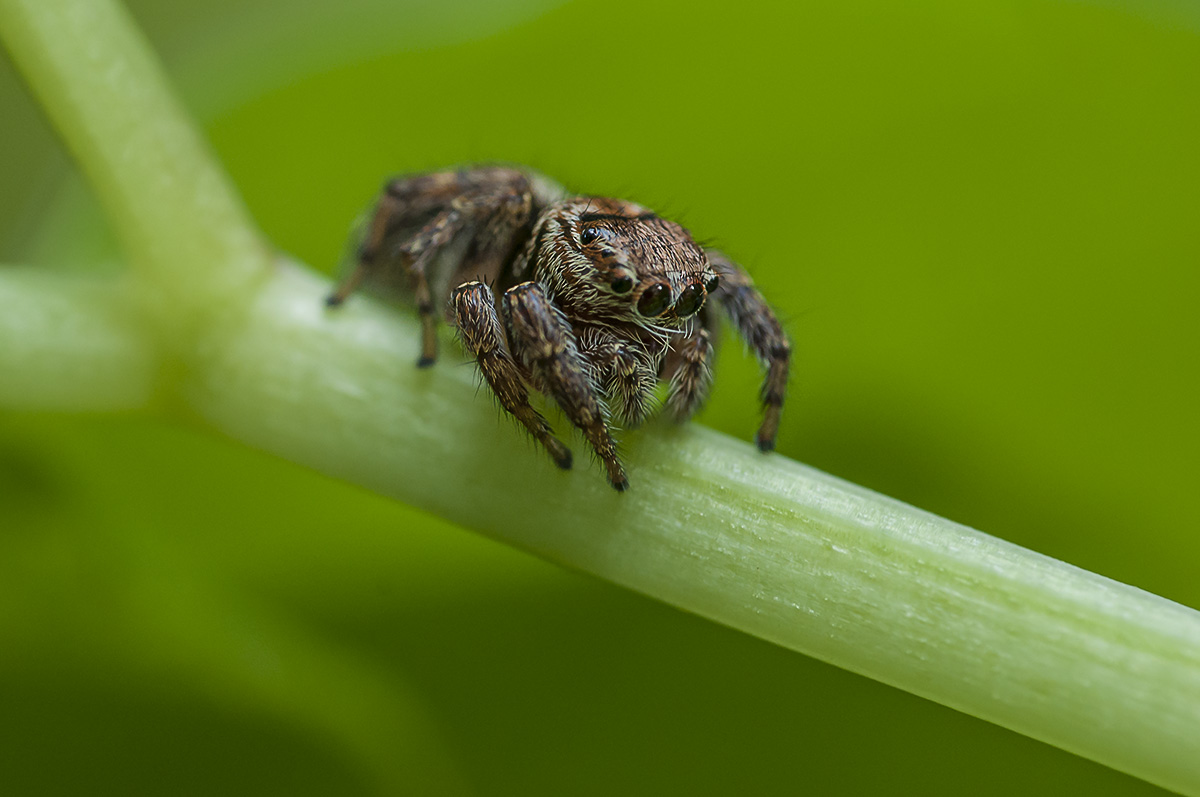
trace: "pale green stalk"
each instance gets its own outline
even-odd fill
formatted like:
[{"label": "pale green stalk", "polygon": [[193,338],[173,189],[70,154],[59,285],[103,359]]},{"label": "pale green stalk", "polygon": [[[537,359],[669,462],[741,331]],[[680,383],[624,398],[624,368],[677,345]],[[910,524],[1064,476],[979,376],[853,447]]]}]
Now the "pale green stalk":
[{"label": "pale green stalk", "polygon": [[100,197],[139,278],[138,287],[149,295],[147,306],[162,312],[157,325],[172,332],[184,330],[196,314],[205,314],[236,300],[265,273],[269,254],[235,190],[168,85],[157,60],[122,5],[112,0],[0,0],[0,29],[7,49]]},{"label": "pale green stalk", "polygon": [[[329,285],[302,269],[281,265],[267,282],[238,290],[250,312],[211,315],[212,289],[180,294],[199,323],[179,351],[187,362],[168,386],[200,416],[232,437],[386,494],[571,567],[584,570],[707,617],[986,719],[1183,793],[1200,795],[1200,613],[982,534],[701,427],[654,427],[626,438],[632,490],[617,495],[582,455],[574,472],[558,472],[543,453],[527,445],[476,388],[473,371],[448,359],[435,369],[416,370],[416,322],[359,298],[335,313],[321,306]],[[177,211],[142,219],[133,198],[152,175],[116,168],[105,176],[124,188],[102,192],[110,211],[135,228],[126,238],[166,236],[180,246],[197,234],[188,192],[172,194]],[[55,30],[54,9],[69,15],[77,0],[0,0],[6,38]],[[212,280],[214,285],[245,284],[245,252],[237,246],[186,275],[152,265],[138,273],[142,279]],[[63,58],[61,81],[39,91],[63,92],[92,60]],[[14,11],[36,4],[41,26],[13,26]],[[217,172],[200,146],[188,150],[197,171]],[[123,91],[78,114],[107,113],[122,102]],[[159,86],[152,58],[138,56],[142,78]],[[110,31],[126,21],[106,3],[96,3],[115,15],[98,29]],[[111,128],[97,121],[84,136],[105,137]],[[75,148],[85,160],[105,148],[99,144]],[[112,40],[123,48],[141,41],[124,32]],[[229,230],[229,240],[253,240],[246,228]],[[20,58],[50,45],[26,41]],[[231,213],[223,223],[245,225],[240,213]]]},{"label": "pale green stalk", "polygon": [[2,407],[74,411],[127,409],[145,406],[150,398],[159,363],[152,337],[148,335],[128,291],[108,280],[89,279],[0,264],[0,403]]}]

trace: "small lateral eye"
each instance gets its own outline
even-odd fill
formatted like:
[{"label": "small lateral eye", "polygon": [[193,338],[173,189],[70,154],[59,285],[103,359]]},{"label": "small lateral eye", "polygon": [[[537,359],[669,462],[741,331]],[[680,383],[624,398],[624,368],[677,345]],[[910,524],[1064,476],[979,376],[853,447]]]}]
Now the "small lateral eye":
[{"label": "small lateral eye", "polygon": [[611,282],[610,286],[613,292],[619,294],[625,294],[632,290],[633,286],[633,280],[628,276],[619,276]]},{"label": "small lateral eye", "polygon": [[588,227],[581,230],[579,237],[580,242],[585,245],[591,244],[600,238],[600,234],[599,230],[593,227]]},{"label": "small lateral eye", "polygon": [[706,282],[705,287],[706,292],[710,295],[714,293],[719,288],[719,277],[715,274]]}]

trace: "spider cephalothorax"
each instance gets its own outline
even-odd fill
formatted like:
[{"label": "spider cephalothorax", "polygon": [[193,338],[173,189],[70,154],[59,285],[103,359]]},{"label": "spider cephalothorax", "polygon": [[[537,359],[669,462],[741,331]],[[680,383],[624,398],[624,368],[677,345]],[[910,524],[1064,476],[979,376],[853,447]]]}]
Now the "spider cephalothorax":
[{"label": "spider cephalothorax", "polygon": [[548,207],[537,220],[531,245],[515,265],[514,275],[540,281],[568,316],[599,323],[630,324],[650,329],[678,330],[703,306],[709,283],[716,289],[716,275],[705,253],[679,224],[663,219],[635,203],[603,198],[576,198]]},{"label": "spider cephalothorax", "polygon": [[788,374],[790,347],[777,319],[743,271],[717,251],[700,248],[683,227],[629,201],[593,197],[565,198],[541,176],[509,167],[488,167],[395,179],[385,185],[358,252],[358,267],[329,299],[329,305],[340,304],[362,279],[394,277],[398,269],[415,299],[424,328],[420,367],[432,364],[437,356],[436,315],[441,307],[505,409],[517,418],[547,449],[560,467],[570,468],[572,456],[528,400],[529,386],[553,398],[592,444],[616,490],[624,490],[628,483],[609,430],[610,414],[634,426],[655,406],[654,389],[660,379],[668,382],[667,408],[679,419],[686,419],[703,403],[711,383],[712,349],[720,325],[712,300],[722,307],[768,369],[762,392],[764,418],[756,439],[763,451],[773,447]]}]

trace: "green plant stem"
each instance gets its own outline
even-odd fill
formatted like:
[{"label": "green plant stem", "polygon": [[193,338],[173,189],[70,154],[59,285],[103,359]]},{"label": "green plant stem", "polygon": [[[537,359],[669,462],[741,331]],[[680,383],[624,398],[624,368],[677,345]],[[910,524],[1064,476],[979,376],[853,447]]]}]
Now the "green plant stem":
[{"label": "green plant stem", "polygon": [[[475,389],[474,373],[447,356],[436,369],[416,370],[416,322],[358,298],[336,314],[323,309],[324,281],[300,269],[281,265],[269,280],[257,281],[265,266],[251,264],[256,237],[203,145],[177,148],[172,169],[207,175],[204,192],[156,190],[157,178],[132,159],[113,156],[129,131],[103,118],[145,115],[151,129],[165,116],[169,135],[195,142],[149,56],[128,59],[118,81],[93,80],[96,58],[46,55],[60,51],[59,28],[71,28],[80,47],[82,9],[108,9],[86,31],[115,51],[144,46],[112,4],[79,0],[0,0],[2,31],[130,241],[139,279],[160,286],[197,322],[178,351],[188,359],[171,388],[215,428],[242,441],[389,495],[565,565],[601,576],[679,607],[973,714],[1183,793],[1200,794],[1200,613],[1000,541],[700,427],[653,427],[625,441],[633,489],[619,496],[581,456],[574,472],[560,472],[533,446],[521,447],[517,433]],[[216,313],[212,304],[233,289],[247,313]],[[139,198],[147,187],[169,209],[146,207]],[[109,92],[103,100],[71,100],[86,88]],[[181,247],[190,253],[187,269],[170,262]],[[143,107],[142,86],[161,101]],[[158,325],[169,324],[164,312],[151,316]]]},{"label": "green plant stem", "polygon": [[451,355],[433,369],[415,369],[419,329],[414,319],[359,297],[337,312],[322,307],[329,283],[299,268],[283,266],[237,323],[208,329],[180,391],[191,408],[217,429],[241,441],[378,491],[564,565],[589,572],[703,616],[978,716],[1183,793],[1200,795],[1200,612],[982,534],[702,427],[656,424],[627,438],[626,457],[634,487],[626,494],[615,494],[591,464],[563,473],[517,433],[477,391],[474,373]]},{"label": "green plant stem", "polygon": [[194,321],[192,313],[208,313],[235,302],[268,270],[269,254],[235,190],[171,90],[152,51],[123,8],[116,0],[0,0],[0,35],[14,60],[99,196],[139,277],[138,288],[149,294],[147,306],[160,313],[159,329],[181,330]]},{"label": "green plant stem", "polygon": [[653,428],[627,437],[631,491],[617,494],[582,456],[572,473],[557,472],[545,454],[527,445],[477,390],[473,372],[450,361],[428,370],[415,369],[419,331],[415,322],[357,300],[335,316],[321,308],[326,282],[299,270],[282,271],[258,300],[245,325],[226,331],[186,392],[191,404],[216,427],[248,443],[388,495],[562,564],[602,577],[676,606],[967,712],[1176,790],[1200,795],[1200,612],[982,534],[699,426]]},{"label": "green plant stem", "polygon": [[88,279],[20,267],[0,266],[0,362],[0,404],[11,408],[74,411],[122,410],[143,407],[149,403],[159,364],[158,353],[127,290],[107,280]]}]

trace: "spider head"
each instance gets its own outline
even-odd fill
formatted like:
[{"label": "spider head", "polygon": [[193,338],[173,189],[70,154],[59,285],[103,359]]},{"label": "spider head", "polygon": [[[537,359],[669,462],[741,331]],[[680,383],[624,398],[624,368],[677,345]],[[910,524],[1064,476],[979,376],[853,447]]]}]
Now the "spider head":
[{"label": "spider head", "polygon": [[709,292],[717,288],[716,275],[704,251],[683,227],[631,202],[601,198],[580,198],[566,202],[557,215],[562,237],[569,252],[564,261],[573,265],[578,289],[596,298],[596,303],[609,311],[641,324],[676,327],[701,309]]}]

